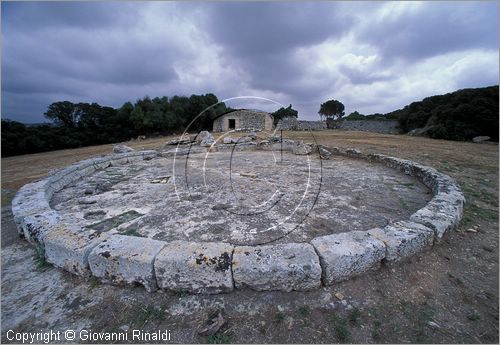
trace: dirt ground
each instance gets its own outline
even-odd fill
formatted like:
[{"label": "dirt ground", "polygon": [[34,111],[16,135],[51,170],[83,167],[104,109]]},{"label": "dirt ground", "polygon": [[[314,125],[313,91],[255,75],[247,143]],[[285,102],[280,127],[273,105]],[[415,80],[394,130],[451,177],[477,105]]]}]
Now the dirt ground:
[{"label": "dirt ground", "polygon": [[[2,158],[2,262],[1,341],[10,344],[7,331],[28,332],[76,330],[78,335],[74,342],[87,342],[77,337],[89,330],[97,334],[128,334],[127,340],[111,342],[132,342],[132,330],[154,331],[169,330],[171,343],[393,343],[499,343],[498,323],[499,239],[498,211],[499,153],[497,145],[466,143],[405,136],[346,131],[313,132],[317,142],[330,147],[354,147],[366,153],[380,153],[413,160],[433,167],[457,179],[467,198],[464,216],[458,229],[445,235],[442,241],[430,250],[394,266],[385,266],[379,270],[340,284],[305,293],[258,292],[243,290],[224,295],[203,296],[187,294],[183,291],[148,293],[141,287],[114,287],[74,276],[47,265],[38,258],[33,247],[16,237],[9,204],[16,190],[24,184],[42,178],[49,171],[89,157],[110,153],[112,145],[108,145],[6,158]],[[224,325],[214,336],[199,335],[198,331],[220,310],[225,321]],[[162,147],[167,138],[125,143],[137,149]],[[304,132],[290,132],[283,135],[312,142],[311,134]],[[109,342],[93,338],[96,343]],[[62,336],[60,342],[69,341]]]}]

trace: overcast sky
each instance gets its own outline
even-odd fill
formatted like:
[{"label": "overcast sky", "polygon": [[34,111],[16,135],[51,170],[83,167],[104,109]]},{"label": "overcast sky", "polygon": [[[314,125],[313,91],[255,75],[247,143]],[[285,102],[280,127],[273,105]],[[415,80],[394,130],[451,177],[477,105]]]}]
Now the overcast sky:
[{"label": "overcast sky", "polygon": [[[499,74],[499,2],[446,2],[315,2],[269,3],[265,2],[239,3],[156,2],[14,3],[2,2],[2,117],[25,122],[42,122],[46,107],[54,101],[91,102],[116,107],[144,96],[187,95],[213,92],[221,99],[240,96],[264,97],[285,105],[292,104],[302,119],[318,119],[319,103],[336,98],[345,104],[347,114],[355,110],[365,114],[391,111],[424,97],[470,87],[480,87],[498,84]],[[259,107],[265,110],[276,110],[276,103],[264,102],[257,105],[240,101],[228,103],[235,107]]]}]

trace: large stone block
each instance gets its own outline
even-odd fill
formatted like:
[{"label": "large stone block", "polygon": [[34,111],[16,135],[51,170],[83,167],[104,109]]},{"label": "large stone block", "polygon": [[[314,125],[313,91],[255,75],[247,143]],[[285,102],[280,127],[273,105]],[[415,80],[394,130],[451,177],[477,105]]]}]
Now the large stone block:
[{"label": "large stone block", "polygon": [[176,290],[186,290],[195,293],[205,293],[210,294],[214,293],[229,292],[233,290],[233,282],[231,269],[231,265],[233,248],[230,244],[209,242],[204,243],[200,243],[180,241],[175,241],[166,245],[159,253],[156,258],[154,265],[158,286],[163,289]]},{"label": "large stone block", "polygon": [[45,255],[48,262],[56,266],[64,269],[72,273],[82,276],[90,276],[91,271],[89,270],[88,257],[92,249],[104,240],[110,236],[106,233],[101,233],[79,229],[71,229],[61,224],[61,226],[47,234],[43,239],[45,251]]},{"label": "large stone block", "polygon": [[386,249],[383,242],[364,231],[355,231],[330,235],[315,238],[311,242],[319,256],[323,274],[323,282],[328,285],[348,279],[372,269],[378,268],[382,260],[385,256]]},{"label": "large stone block", "polygon": [[154,261],[156,256],[165,245],[167,243],[147,238],[118,235],[114,235],[103,241],[90,252],[88,260],[93,275],[104,281],[114,284],[128,284],[139,283],[143,285],[147,291],[151,292],[157,290],[157,284],[154,271]]},{"label": "large stone block", "polygon": [[453,229],[457,227],[463,213],[463,206],[454,204],[440,200],[433,200],[430,203],[410,216],[410,221],[422,224],[434,230],[435,235],[438,240],[442,238],[445,232]]},{"label": "large stone block", "polygon": [[252,247],[246,246],[236,247],[233,256],[233,277],[237,288],[245,286],[257,290],[276,290],[287,291],[298,290],[300,291],[314,289],[321,285],[321,268],[319,263],[319,259],[312,246],[306,243],[291,243],[289,244],[282,244]]},{"label": "large stone block", "polygon": [[390,262],[400,261],[432,246],[434,238],[434,231],[423,225],[413,222],[402,221],[388,225],[382,229],[378,228],[371,229],[366,232],[385,243],[386,248],[385,261]]},{"label": "large stone block", "polygon": [[24,237],[26,239],[31,243],[42,243],[46,235],[59,227],[61,222],[62,218],[56,211],[49,209],[48,210],[39,214],[34,215],[30,215],[18,218],[18,226]]},{"label": "large stone block", "polygon": [[123,144],[116,144],[115,146],[114,144],[112,151],[116,154],[120,154],[129,152],[133,152],[134,150],[134,149]]},{"label": "large stone block", "polygon": [[297,155],[309,155],[312,151],[312,149],[311,145],[299,143],[298,145],[293,148],[292,152]]}]

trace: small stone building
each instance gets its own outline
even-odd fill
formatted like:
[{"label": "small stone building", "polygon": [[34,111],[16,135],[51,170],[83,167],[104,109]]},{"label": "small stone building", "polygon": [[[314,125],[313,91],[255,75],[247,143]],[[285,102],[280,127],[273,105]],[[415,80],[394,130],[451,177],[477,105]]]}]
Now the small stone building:
[{"label": "small stone building", "polygon": [[239,109],[225,114],[214,120],[213,125],[213,132],[223,132],[231,130],[273,130],[273,117],[269,113],[256,110]]}]

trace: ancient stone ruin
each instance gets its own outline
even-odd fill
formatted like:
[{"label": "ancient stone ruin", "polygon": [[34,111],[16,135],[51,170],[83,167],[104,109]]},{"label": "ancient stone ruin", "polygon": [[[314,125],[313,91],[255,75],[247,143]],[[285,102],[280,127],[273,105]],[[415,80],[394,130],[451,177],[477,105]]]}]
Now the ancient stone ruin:
[{"label": "ancient stone ruin", "polygon": [[262,111],[243,109],[239,109],[225,114],[217,118],[213,122],[213,132],[224,132],[236,130],[258,130],[260,131],[265,130],[269,131],[273,129],[273,118],[271,114]]},{"label": "ancient stone ruin", "polygon": [[398,262],[433,246],[446,232],[456,227],[462,216],[465,199],[456,181],[432,168],[410,161],[378,154],[364,154],[355,149],[328,148],[312,143],[304,143],[272,136],[263,140],[253,134],[242,138],[185,136],[161,150],[131,151],[123,147],[117,148],[118,153],[82,161],[53,173],[43,180],[25,185],[14,198],[12,209],[20,234],[42,250],[48,262],[71,273],[87,277],[93,276],[112,284],[141,284],[149,291],[160,289],[198,293],[223,293],[242,288],[258,290],[303,291],[337,283],[387,264]]}]

